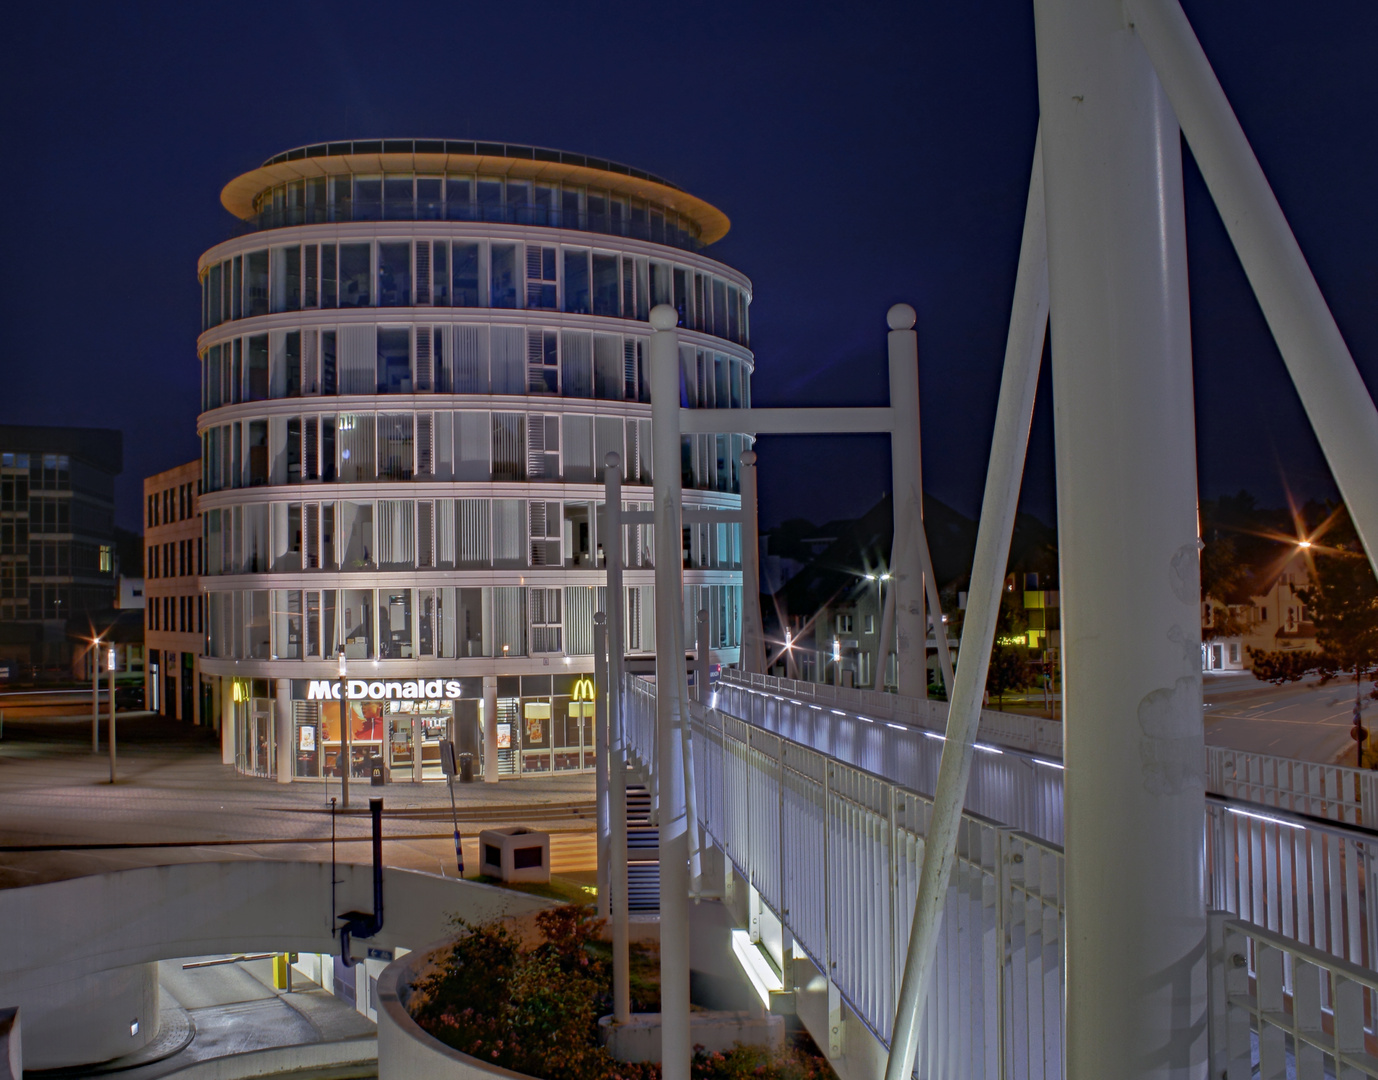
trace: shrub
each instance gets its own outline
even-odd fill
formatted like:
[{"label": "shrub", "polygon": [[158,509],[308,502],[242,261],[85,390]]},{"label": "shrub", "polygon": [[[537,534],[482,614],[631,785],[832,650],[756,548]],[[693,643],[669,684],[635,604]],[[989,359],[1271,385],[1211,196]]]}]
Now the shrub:
[{"label": "shrub", "polygon": [[[588,908],[568,905],[539,912],[535,921],[543,939],[531,946],[502,923],[475,925],[455,920],[463,934],[450,948],[434,972],[418,982],[410,1013],[425,1031],[456,1050],[492,1064],[546,1080],[659,1080],[661,1071],[657,1063],[627,1063],[613,1058],[598,1042],[598,1018],[611,1012],[611,969],[608,947],[597,939],[602,925]],[[820,1058],[795,1047],[777,1056],[759,1047],[738,1046],[728,1053],[696,1052],[692,1067],[694,1080],[823,1080],[831,1072]],[[632,948],[632,1005],[635,1012],[659,1011],[658,967],[653,949]]]}]

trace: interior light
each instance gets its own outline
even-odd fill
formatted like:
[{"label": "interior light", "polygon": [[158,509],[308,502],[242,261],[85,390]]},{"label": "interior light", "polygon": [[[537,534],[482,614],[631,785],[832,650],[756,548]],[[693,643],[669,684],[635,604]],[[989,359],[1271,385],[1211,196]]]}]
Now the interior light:
[{"label": "interior light", "polygon": [[137,1018],[130,1023],[130,1033],[131,1037],[138,1035],[140,1028],[140,1024]]}]

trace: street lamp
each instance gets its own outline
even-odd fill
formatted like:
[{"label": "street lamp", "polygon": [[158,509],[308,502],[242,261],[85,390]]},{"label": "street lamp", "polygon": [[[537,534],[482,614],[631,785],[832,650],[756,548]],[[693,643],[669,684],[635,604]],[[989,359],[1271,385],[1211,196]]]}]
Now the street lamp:
[{"label": "street lamp", "polygon": [[109,708],[108,715],[108,729],[110,780],[112,786],[116,781],[116,711],[115,690],[116,650],[113,645],[108,649],[107,660]]},{"label": "street lamp", "polygon": [[346,811],[349,807],[349,776],[351,769],[349,735],[347,684],[347,661],[345,649],[342,645],[338,652],[338,671],[340,688],[341,776],[342,783],[341,792],[341,807]]},{"label": "street lamp", "polygon": [[97,755],[99,748],[99,699],[101,636],[97,635],[91,642],[92,688],[92,753]]}]

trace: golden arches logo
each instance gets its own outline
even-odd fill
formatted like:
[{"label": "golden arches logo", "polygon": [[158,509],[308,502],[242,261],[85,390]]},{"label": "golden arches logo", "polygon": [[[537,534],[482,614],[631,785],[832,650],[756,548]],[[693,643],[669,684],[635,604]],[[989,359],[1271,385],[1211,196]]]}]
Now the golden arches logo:
[{"label": "golden arches logo", "polygon": [[595,698],[595,689],[593,680],[587,677],[580,677],[574,684],[572,698],[573,702],[593,702]]}]

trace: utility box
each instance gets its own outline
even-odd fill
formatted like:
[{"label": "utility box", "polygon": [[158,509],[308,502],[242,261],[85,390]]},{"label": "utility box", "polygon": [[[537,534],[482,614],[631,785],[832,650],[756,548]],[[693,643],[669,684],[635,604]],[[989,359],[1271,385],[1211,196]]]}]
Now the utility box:
[{"label": "utility box", "polygon": [[480,858],[480,873],[507,882],[528,882],[547,883],[550,879],[549,834],[519,827],[482,830],[479,836]]}]

